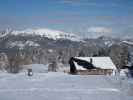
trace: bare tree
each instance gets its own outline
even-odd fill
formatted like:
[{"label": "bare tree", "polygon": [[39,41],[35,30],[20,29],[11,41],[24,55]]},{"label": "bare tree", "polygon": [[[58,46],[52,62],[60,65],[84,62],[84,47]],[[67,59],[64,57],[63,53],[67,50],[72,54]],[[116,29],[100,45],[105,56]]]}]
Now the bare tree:
[{"label": "bare tree", "polygon": [[117,67],[119,69],[126,65],[128,63],[129,55],[128,48],[126,46],[120,45],[113,45],[110,49],[110,55],[113,61]]}]

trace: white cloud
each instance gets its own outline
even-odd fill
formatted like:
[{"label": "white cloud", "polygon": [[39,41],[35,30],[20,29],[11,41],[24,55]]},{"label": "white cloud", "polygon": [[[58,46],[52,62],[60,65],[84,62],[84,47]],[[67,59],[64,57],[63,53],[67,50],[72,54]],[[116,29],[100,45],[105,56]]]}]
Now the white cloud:
[{"label": "white cloud", "polygon": [[107,27],[102,27],[96,26],[98,27],[94,26],[96,27],[89,27],[87,31],[89,33],[85,35],[89,36],[87,37],[96,38],[104,35],[105,36],[111,36],[112,34],[112,29]]},{"label": "white cloud", "polygon": [[88,30],[88,32],[101,33],[111,33],[112,31],[112,29],[105,27],[89,27]]}]

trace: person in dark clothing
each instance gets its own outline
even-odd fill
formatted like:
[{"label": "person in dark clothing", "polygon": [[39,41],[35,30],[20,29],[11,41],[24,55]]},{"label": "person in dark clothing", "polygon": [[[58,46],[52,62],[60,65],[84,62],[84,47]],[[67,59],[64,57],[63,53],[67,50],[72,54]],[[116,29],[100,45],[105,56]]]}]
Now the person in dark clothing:
[{"label": "person in dark clothing", "polygon": [[128,67],[129,71],[130,74],[133,79],[133,66],[129,66],[131,67]]},{"label": "person in dark clothing", "polygon": [[121,67],[124,69],[128,69],[129,72],[127,74],[128,77],[133,77],[133,65],[131,66],[125,66]]}]

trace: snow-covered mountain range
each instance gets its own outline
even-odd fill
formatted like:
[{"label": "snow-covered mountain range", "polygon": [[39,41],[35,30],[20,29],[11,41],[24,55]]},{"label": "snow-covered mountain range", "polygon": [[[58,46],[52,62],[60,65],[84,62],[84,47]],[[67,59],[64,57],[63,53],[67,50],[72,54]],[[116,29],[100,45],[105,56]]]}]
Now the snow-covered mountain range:
[{"label": "snow-covered mountain range", "polygon": [[46,37],[50,39],[56,40],[59,39],[66,39],[74,41],[80,41],[80,37],[72,33],[69,33],[56,30],[53,30],[45,28],[39,28],[37,29],[31,29],[19,30],[15,30],[11,31],[11,29],[7,29],[6,31],[1,32],[0,37],[3,37],[10,33],[11,34],[17,36],[18,35],[25,36],[29,35],[34,36],[38,35],[36,36]]},{"label": "snow-covered mountain range", "polygon": [[[77,35],[73,33],[69,33],[61,31],[55,30],[44,28],[38,28],[30,29],[30,28],[22,30],[13,30],[9,28],[9,29],[4,30],[6,31],[0,31],[0,38],[6,37],[6,36],[10,34],[10,35],[19,36],[39,36],[43,38],[44,37],[55,40],[61,40],[59,39],[74,41],[78,41],[76,42],[82,41],[83,43],[84,39]],[[104,45],[110,46],[115,43],[118,42],[120,42],[125,43],[126,40],[125,39],[123,40],[117,39],[119,38],[114,38],[107,36],[102,35],[97,38],[93,38],[93,37],[89,39],[95,39],[93,40],[97,39],[95,40],[99,39],[103,41],[104,43]],[[127,44],[131,44],[131,42],[129,41],[126,42]]]},{"label": "snow-covered mountain range", "polygon": [[[124,44],[122,43],[130,44],[133,42],[121,39],[115,38],[114,38],[107,36],[101,36],[97,38],[94,38],[90,39],[92,38],[89,39],[88,37],[87,41],[79,36],[73,33],[69,33],[56,30],[53,30],[45,28],[35,28],[37,29],[32,29],[16,30],[8,29],[4,31],[0,32],[0,40],[4,39],[5,40],[8,36],[7,44],[6,42],[6,47],[11,48],[16,46],[19,47],[24,47],[28,45],[29,46],[40,46],[40,44],[36,41],[46,41],[46,37],[48,39],[54,40],[52,41],[64,40],[68,40],[74,42],[81,42],[81,41],[90,45],[100,46],[105,47],[105,46],[109,47],[113,45],[114,44]],[[51,41],[47,42],[51,44],[53,45],[53,43]],[[19,37],[23,37],[24,38],[20,40]],[[11,39],[11,35],[12,37],[14,39]],[[31,39],[29,39],[29,38],[33,38]],[[30,40],[30,45],[29,43]],[[28,38],[27,40],[26,38],[27,38]],[[40,38],[37,38],[38,37]]]}]

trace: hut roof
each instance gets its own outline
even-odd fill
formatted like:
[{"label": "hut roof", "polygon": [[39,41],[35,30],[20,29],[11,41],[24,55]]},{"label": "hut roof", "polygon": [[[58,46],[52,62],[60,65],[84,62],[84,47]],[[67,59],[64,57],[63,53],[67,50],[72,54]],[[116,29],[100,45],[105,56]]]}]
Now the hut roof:
[{"label": "hut roof", "polygon": [[[79,59],[90,62],[90,59],[92,59],[92,64],[95,66],[93,67],[104,69],[116,69],[116,67],[112,61],[110,57],[75,57],[75,58]],[[75,61],[75,67],[76,65],[77,69],[86,70],[82,68],[80,68],[82,67],[77,64],[76,63]]]}]

